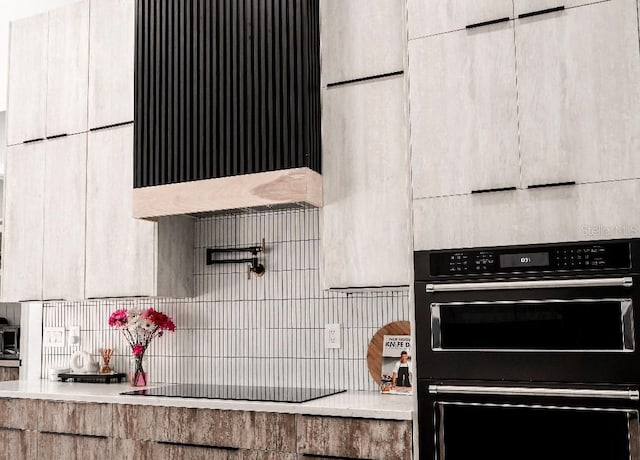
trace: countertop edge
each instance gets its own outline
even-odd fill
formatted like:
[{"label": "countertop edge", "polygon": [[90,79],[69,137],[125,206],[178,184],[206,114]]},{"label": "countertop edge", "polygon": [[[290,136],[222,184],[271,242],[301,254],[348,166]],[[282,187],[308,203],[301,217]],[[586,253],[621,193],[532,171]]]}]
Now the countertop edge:
[{"label": "countertop edge", "polygon": [[[413,398],[408,396],[381,395],[374,392],[352,391],[338,395],[331,396],[304,403],[288,403],[210,399],[176,398],[111,394],[98,395],[77,393],[72,394],[45,390],[38,391],[14,389],[3,389],[0,385],[0,398],[15,399],[28,399],[88,403],[131,405],[230,410],[242,411],[282,413],[335,417],[360,418],[405,421],[413,421],[413,410],[405,407],[413,404]],[[386,403],[388,398],[398,398],[403,401],[404,408],[397,409],[372,407],[371,400],[379,398]],[[366,407],[349,406],[342,407],[344,398],[351,400],[362,398],[369,400]],[[118,384],[105,385],[105,387],[116,389]]]}]

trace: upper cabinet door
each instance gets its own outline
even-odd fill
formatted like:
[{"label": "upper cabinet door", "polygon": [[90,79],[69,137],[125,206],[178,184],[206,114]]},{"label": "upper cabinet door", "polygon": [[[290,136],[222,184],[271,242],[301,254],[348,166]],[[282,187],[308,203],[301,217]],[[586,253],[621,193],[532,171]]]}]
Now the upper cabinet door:
[{"label": "upper cabinet door", "polygon": [[102,127],[134,120],[134,65],[135,43],[135,0],[91,0],[90,25],[89,102],[89,128]]},{"label": "upper cabinet door", "polygon": [[64,134],[72,134],[87,131],[87,108],[89,41],[89,0],[83,0],[51,11],[49,17],[48,68],[46,137]]},{"label": "upper cabinet door", "polygon": [[45,171],[45,141],[11,146],[7,151],[7,157],[5,191],[5,210],[2,259],[2,301],[9,302],[42,299],[42,268],[44,223],[43,214]]},{"label": "upper cabinet door", "polygon": [[516,21],[516,41],[518,73],[521,154],[523,185],[528,186],[567,182],[592,182],[640,177],[640,56],[638,49],[637,5],[635,0],[614,0]]},{"label": "upper cabinet door", "polygon": [[406,38],[405,19],[405,0],[320,0],[321,20],[322,82],[328,84],[399,71],[403,70]]},{"label": "upper cabinet door", "polygon": [[408,12],[409,38],[412,39],[466,28],[468,26],[513,17],[513,0],[408,0]]},{"label": "upper cabinet door", "polygon": [[602,0],[513,0],[515,16],[532,14],[536,15],[545,12],[546,10],[568,8],[595,3]]},{"label": "upper cabinet door", "polygon": [[84,133],[46,141],[44,214],[43,299],[82,299],[84,295],[85,253],[86,172],[87,133]]},{"label": "upper cabinet door", "polygon": [[113,297],[154,295],[155,289],[154,279],[155,261],[156,223],[134,219],[132,215],[133,161],[133,125],[102,130],[89,133],[88,144],[87,177],[86,282],[86,297]]},{"label": "upper cabinet door", "polygon": [[10,26],[10,41],[9,54],[7,144],[12,145],[31,140],[45,138],[47,77],[48,25],[48,13],[12,22]]},{"label": "upper cabinet door", "polygon": [[519,186],[519,170],[515,54],[513,38],[513,21],[486,27],[482,32],[465,30],[410,41],[409,47],[412,167],[414,198],[419,198],[468,193],[475,191]]},{"label": "upper cabinet door", "polygon": [[324,197],[322,239],[325,287],[330,288],[343,288],[403,285],[409,284],[411,260],[410,252],[409,172],[407,154],[404,77],[396,77],[325,89],[323,99],[323,181]]}]

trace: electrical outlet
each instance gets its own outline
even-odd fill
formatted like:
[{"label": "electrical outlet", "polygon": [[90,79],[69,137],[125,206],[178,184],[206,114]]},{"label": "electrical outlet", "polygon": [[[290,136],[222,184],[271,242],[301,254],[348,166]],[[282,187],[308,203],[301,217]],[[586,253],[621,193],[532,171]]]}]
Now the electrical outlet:
[{"label": "electrical outlet", "polygon": [[80,345],[80,327],[78,326],[71,326],[68,331],[67,339],[67,343],[69,347],[79,347]]},{"label": "electrical outlet", "polygon": [[43,330],[43,348],[63,348],[65,345],[66,332],[65,328],[55,327],[45,327]]},{"label": "electrical outlet", "polygon": [[341,348],[341,335],[340,324],[336,323],[337,324],[326,324],[325,329],[325,348],[330,349],[337,349]]}]

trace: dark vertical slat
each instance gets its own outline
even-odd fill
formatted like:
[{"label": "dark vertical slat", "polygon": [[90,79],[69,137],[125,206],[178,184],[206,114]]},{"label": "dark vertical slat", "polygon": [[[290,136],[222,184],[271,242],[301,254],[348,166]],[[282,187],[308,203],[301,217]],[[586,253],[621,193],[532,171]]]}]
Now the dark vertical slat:
[{"label": "dark vertical slat", "polygon": [[166,9],[167,21],[165,25],[167,61],[163,70],[165,74],[165,87],[164,94],[167,99],[167,109],[165,129],[167,130],[166,135],[165,150],[161,152],[165,169],[165,175],[167,183],[171,175],[175,150],[174,142],[175,132],[174,127],[176,110],[174,89],[175,75],[175,54],[176,44],[174,30],[174,8],[175,2],[166,2]]},{"label": "dark vertical slat", "polygon": [[239,166],[238,131],[239,119],[238,117],[240,108],[238,95],[239,91],[239,87],[238,83],[239,77],[238,63],[239,57],[238,28],[238,0],[233,0],[231,3],[231,10],[228,18],[229,22],[229,37],[230,39],[228,51],[227,51],[230,56],[230,79],[228,91],[230,103],[230,119],[231,123],[230,136],[230,146],[229,150],[230,154],[230,175],[235,175],[239,174]]},{"label": "dark vertical slat", "polygon": [[212,104],[212,86],[215,78],[212,74],[211,61],[213,37],[215,33],[211,19],[213,6],[211,1],[204,1],[203,10],[204,21],[203,38],[203,78],[204,94],[202,135],[204,139],[203,153],[204,159],[202,175],[202,179],[211,177],[211,162],[212,148],[211,143],[212,135],[210,134],[211,128],[211,118],[215,105]]},{"label": "dark vertical slat", "polygon": [[134,144],[135,148],[134,155],[134,187],[140,187],[144,184],[142,174],[144,167],[142,156],[143,151],[141,143],[141,126],[142,122],[141,115],[141,109],[142,105],[140,100],[141,94],[140,87],[142,79],[140,65],[142,61],[141,54],[141,47],[144,41],[141,36],[143,29],[140,25],[140,17],[144,10],[140,0],[136,0],[136,41],[134,55],[134,82],[135,86],[134,97],[134,119],[136,123],[134,125]]},{"label": "dark vertical slat", "polygon": [[252,96],[251,117],[252,121],[251,140],[251,149],[249,153],[249,161],[248,170],[253,173],[259,171],[259,165],[258,158],[260,150],[260,122],[260,102],[259,98],[260,90],[259,84],[260,50],[260,31],[259,14],[260,10],[258,2],[252,0],[252,37],[253,41],[252,46],[252,70],[251,74],[252,82]]},{"label": "dark vertical slat", "polygon": [[238,77],[237,94],[238,102],[237,109],[238,113],[237,120],[237,146],[238,152],[237,156],[238,164],[238,174],[242,174],[246,173],[246,161],[245,157],[246,151],[245,145],[246,133],[246,104],[245,100],[246,88],[246,68],[245,64],[246,60],[246,43],[245,0],[237,0],[238,7],[237,20],[237,33],[238,51],[237,55],[238,69]]},{"label": "dark vertical slat", "polygon": [[159,114],[158,114],[160,130],[158,134],[160,144],[156,146],[157,150],[156,157],[160,167],[160,183],[166,183],[168,178],[167,157],[165,153],[167,149],[166,139],[167,127],[168,94],[166,90],[167,86],[167,8],[166,1],[160,1],[159,9],[160,11],[160,17],[158,23],[159,27],[160,45],[160,49],[155,53],[160,57],[159,61],[159,65],[156,71],[156,78],[159,79],[159,85],[156,90],[159,100]]},{"label": "dark vertical slat", "polygon": [[178,16],[179,46],[179,76],[178,80],[179,88],[178,94],[179,106],[179,143],[174,162],[175,168],[173,175],[173,182],[177,182],[181,181],[182,162],[182,158],[186,153],[186,111],[185,94],[186,80],[185,65],[186,59],[185,59],[187,43],[185,37],[185,12],[185,4],[187,0],[175,0],[179,2]]},{"label": "dark vertical slat", "polygon": [[274,169],[273,129],[274,125],[274,102],[273,98],[274,66],[274,36],[273,15],[274,11],[273,4],[273,0],[266,1],[265,21],[266,25],[266,34],[265,45],[266,47],[265,80],[266,115],[266,137],[265,141],[266,145],[266,159],[263,171],[269,171]]},{"label": "dark vertical slat", "polygon": [[198,170],[196,178],[201,179],[206,178],[205,169],[205,141],[206,137],[205,130],[205,107],[206,103],[205,80],[206,76],[205,57],[205,36],[206,32],[205,25],[206,10],[205,6],[208,0],[198,0],[198,42],[199,46],[198,53],[198,66],[199,88],[197,97],[199,109],[198,138],[199,145],[198,148]]}]

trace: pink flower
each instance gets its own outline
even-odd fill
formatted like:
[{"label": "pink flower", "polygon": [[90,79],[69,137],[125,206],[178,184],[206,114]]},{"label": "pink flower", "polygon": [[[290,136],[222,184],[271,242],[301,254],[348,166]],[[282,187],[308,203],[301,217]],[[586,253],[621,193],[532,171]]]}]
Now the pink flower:
[{"label": "pink flower", "polygon": [[132,352],[135,357],[139,357],[143,355],[145,351],[145,348],[141,345],[137,344],[132,347]]},{"label": "pink flower", "polygon": [[114,327],[119,329],[126,328],[128,320],[127,311],[124,309],[114,311],[109,318],[108,322],[110,327]]}]

